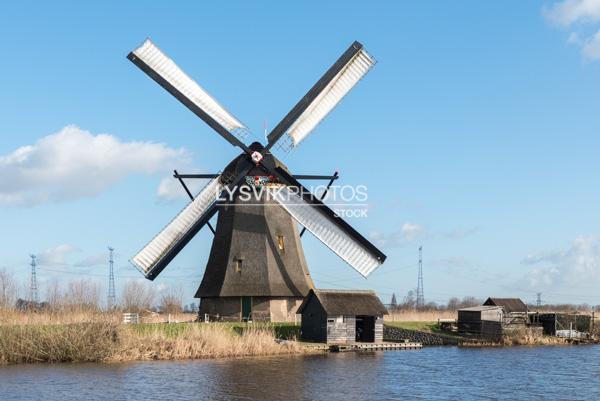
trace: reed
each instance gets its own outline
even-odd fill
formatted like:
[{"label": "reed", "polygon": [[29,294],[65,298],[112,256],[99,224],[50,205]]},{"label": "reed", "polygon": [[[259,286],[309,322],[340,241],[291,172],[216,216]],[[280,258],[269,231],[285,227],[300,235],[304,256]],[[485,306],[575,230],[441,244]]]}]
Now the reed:
[{"label": "reed", "polygon": [[46,362],[90,362],[101,361],[108,357],[117,349],[118,337],[118,326],[114,323],[106,321],[90,323],[78,323],[59,325],[22,325],[0,326],[0,364]]},{"label": "reed", "polygon": [[158,326],[141,330],[124,327],[121,333],[121,342],[119,350],[107,359],[113,361],[191,359],[254,356],[306,353],[307,349],[294,342],[276,341],[274,329],[265,327],[254,328],[250,327],[238,334],[232,327],[218,324],[189,324],[181,330],[176,330],[176,334]]},{"label": "reed", "polygon": [[551,336],[546,336],[529,328],[523,328],[507,331],[504,335],[501,344],[506,346],[521,345],[563,345],[568,343],[567,339]]},{"label": "reed", "polygon": [[7,315],[3,315],[0,324],[0,364],[32,363],[41,362],[101,362],[147,360],[191,359],[294,354],[314,352],[293,341],[279,340],[283,337],[293,339],[293,330],[289,327],[282,328],[275,325],[250,325],[211,323],[190,323],[121,325],[116,314],[106,313],[100,314],[84,313],[71,316],[60,314],[41,314],[24,319],[21,313],[16,313],[6,320]]},{"label": "reed", "polygon": [[23,311],[15,309],[5,308],[0,308],[0,325],[55,325],[111,321],[109,322],[119,323],[122,318],[121,313],[116,312],[106,312],[95,309],[79,308],[70,308],[52,309],[36,311]]}]

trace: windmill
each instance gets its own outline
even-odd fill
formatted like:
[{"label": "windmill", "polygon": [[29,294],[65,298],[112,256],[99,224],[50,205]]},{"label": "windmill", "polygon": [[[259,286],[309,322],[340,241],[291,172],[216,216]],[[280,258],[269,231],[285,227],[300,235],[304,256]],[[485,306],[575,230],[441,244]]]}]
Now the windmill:
[{"label": "windmill", "polygon": [[[267,136],[265,145],[255,142],[247,146],[244,141],[249,133],[247,127],[225,109],[148,39],[127,58],[170,93],[232,145],[243,151],[218,174],[180,174],[175,171],[174,177],[179,179],[191,199],[190,203],[161,231],[130,260],[149,280],[154,280],[171,261],[206,224],[215,233],[206,269],[196,297],[200,299],[200,316],[217,315],[221,320],[260,319],[275,321],[292,320],[303,298],[313,286],[303,253],[300,237],[307,229],[365,278],[387,259],[385,255],[300,183],[299,179],[330,179],[328,188],[337,177],[337,172],[332,176],[293,175],[270,151],[275,146],[288,151],[298,146],[371,68],[376,63],[359,42],[354,42]],[[193,197],[183,180],[189,178],[209,178],[208,184]],[[243,189],[267,187],[266,195],[249,199],[242,197]],[[211,225],[210,219],[219,212],[216,229]],[[296,222],[305,227],[299,234]]]}]

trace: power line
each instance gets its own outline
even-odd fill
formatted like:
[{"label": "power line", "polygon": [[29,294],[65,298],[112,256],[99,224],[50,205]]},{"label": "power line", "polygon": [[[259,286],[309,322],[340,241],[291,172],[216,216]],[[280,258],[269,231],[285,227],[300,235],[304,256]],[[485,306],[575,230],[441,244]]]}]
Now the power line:
[{"label": "power line", "polygon": [[419,265],[415,263],[412,263],[412,264],[399,267],[389,267],[382,271],[381,269],[376,270],[370,277],[377,278],[381,276],[386,275],[391,273],[395,273],[399,271],[411,268],[412,268]]}]

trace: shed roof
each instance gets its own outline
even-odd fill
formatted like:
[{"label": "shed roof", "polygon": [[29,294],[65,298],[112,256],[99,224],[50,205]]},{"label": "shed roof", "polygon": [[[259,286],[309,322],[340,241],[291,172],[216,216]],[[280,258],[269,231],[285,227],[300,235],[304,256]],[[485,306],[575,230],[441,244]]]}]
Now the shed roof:
[{"label": "shed roof", "polygon": [[487,305],[500,306],[504,308],[505,312],[509,313],[514,312],[527,312],[527,307],[525,303],[521,299],[517,298],[495,298],[489,297],[482,305]]},{"label": "shed roof", "polygon": [[494,310],[501,309],[501,307],[499,306],[487,305],[483,305],[481,306],[476,306],[464,308],[459,309],[459,311],[468,311],[477,312],[490,310]]},{"label": "shed roof", "polygon": [[302,313],[307,304],[311,299],[316,298],[320,303],[325,311],[329,315],[382,315],[387,314],[387,310],[375,293],[374,291],[360,290],[339,290],[321,289],[317,290],[311,289],[300,306],[297,313]]}]

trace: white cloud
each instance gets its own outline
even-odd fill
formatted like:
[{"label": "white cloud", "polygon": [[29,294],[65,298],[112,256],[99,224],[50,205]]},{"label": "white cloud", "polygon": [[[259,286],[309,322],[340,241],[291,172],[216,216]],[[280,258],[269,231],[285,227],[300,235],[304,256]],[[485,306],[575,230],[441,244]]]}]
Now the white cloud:
[{"label": "white cloud", "polygon": [[582,40],[577,32],[571,32],[567,40],[567,43],[571,44],[580,45],[582,44]]},{"label": "white cloud", "polygon": [[549,7],[543,8],[543,13],[549,20],[558,25],[567,26],[580,22],[595,22],[600,21],[600,0],[565,0],[556,3]]},{"label": "white cloud", "polygon": [[423,226],[420,225],[407,222],[402,225],[400,232],[402,238],[406,240],[411,241],[417,239],[423,232],[424,231]]},{"label": "white cloud", "polygon": [[[555,24],[565,27],[571,27],[578,25],[578,29],[582,29],[584,25],[592,26],[597,25],[600,21],[600,0],[565,0],[556,3],[550,7],[543,9],[543,13],[548,20]],[[600,59],[600,30],[597,30],[595,34],[590,34],[588,29],[588,34],[581,32],[570,32],[567,42],[581,47],[582,55],[586,60],[596,60]]]},{"label": "white cloud", "polygon": [[535,288],[545,288],[550,287],[554,284],[560,281],[561,277],[561,272],[557,268],[551,267],[546,267],[544,268],[534,268],[530,273],[530,285]]},{"label": "white cloud", "polygon": [[67,255],[71,254],[80,250],[76,247],[69,244],[61,244],[57,246],[38,253],[37,258],[38,264],[43,265],[55,266],[56,265],[63,265],[67,264],[66,259]]},{"label": "white cloud", "polygon": [[172,149],[163,144],[148,142],[122,142],[117,137],[106,134],[95,135],[70,124],[57,133],[43,137],[34,144],[18,148],[14,152],[0,157],[0,174],[3,178],[0,182],[0,204],[31,205],[51,201],[59,201],[95,195],[127,176],[133,174],[154,174],[170,170],[177,165],[187,162],[188,154],[184,149]]},{"label": "white cloud", "polygon": [[400,229],[390,234],[386,234],[378,231],[371,232],[371,237],[379,246],[389,248],[406,246],[405,245],[416,240],[423,238],[425,231],[423,225],[407,222],[402,225]]},{"label": "white cloud", "polygon": [[589,284],[598,283],[600,276],[600,237],[587,236],[583,236],[574,240],[570,247],[566,249],[529,255],[522,260],[522,264],[534,266],[529,274],[530,284],[534,287],[548,287],[561,285],[570,286],[574,286],[585,283]]},{"label": "white cloud", "polygon": [[585,41],[582,48],[582,53],[585,58],[589,60],[596,60],[600,59],[600,30],[594,34],[591,38]]}]

